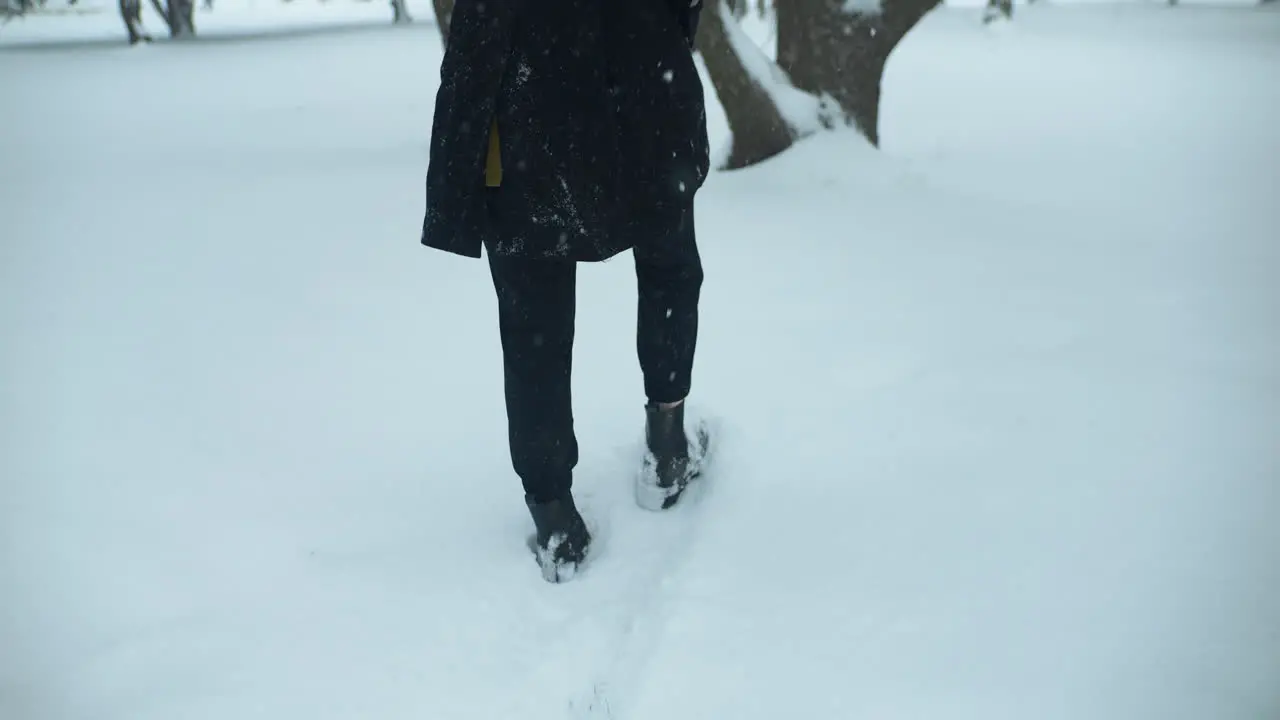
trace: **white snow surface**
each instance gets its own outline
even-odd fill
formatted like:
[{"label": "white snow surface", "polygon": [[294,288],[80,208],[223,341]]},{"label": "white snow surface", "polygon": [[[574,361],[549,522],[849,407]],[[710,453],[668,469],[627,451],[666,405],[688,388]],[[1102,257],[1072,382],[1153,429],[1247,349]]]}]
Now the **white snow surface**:
[{"label": "white snow surface", "polygon": [[[0,190],[0,718],[7,720],[493,719],[1272,720],[1280,716],[1280,240],[1279,13],[1252,9],[1020,8],[1011,33],[987,33],[973,10],[934,13],[893,55],[885,83],[882,153],[849,134],[823,135],[758,168],[709,178],[697,217],[706,273],[693,406],[718,426],[716,464],[685,505],[666,515],[641,511],[632,498],[645,400],[633,349],[635,280],[629,256],[581,269],[574,384],[581,459],[575,487],[599,540],[592,565],[567,585],[545,584],[524,543],[531,526],[508,461],[495,304],[485,265],[419,247],[427,143],[441,49],[434,26],[264,38],[222,37],[128,49],[111,14],[58,18],[68,43],[34,17],[0,30]],[[711,108],[713,139],[725,142],[723,113]]]}]

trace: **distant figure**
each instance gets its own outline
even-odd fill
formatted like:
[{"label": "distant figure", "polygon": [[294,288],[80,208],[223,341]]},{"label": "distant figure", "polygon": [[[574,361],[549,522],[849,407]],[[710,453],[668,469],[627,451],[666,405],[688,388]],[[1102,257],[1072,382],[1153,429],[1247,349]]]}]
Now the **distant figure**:
[{"label": "distant figure", "polygon": [[702,469],[708,438],[704,427],[685,428],[684,401],[690,390],[703,274],[695,237],[694,196],[707,176],[709,164],[704,95],[692,53],[701,0],[608,1],[586,0],[504,1],[458,0],[452,15],[433,122],[422,242],[427,246],[478,259],[485,250],[497,296],[511,459],[537,530],[530,543],[546,579],[555,583],[571,577],[585,558],[592,537],[570,491],[579,453],[573,425],[570,379],[574,336],[576,263],[602,261],[633,247],[639,294],[637,348],[644,379],[647,453],[638,460],[637,501],[648,509],[669,509]]}]

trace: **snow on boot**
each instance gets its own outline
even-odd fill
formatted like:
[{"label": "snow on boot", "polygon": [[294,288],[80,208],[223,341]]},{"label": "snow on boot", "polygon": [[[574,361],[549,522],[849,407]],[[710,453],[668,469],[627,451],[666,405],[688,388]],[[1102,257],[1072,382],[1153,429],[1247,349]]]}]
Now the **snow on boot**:
[{"label": "snow on boot", "polygon": [[585,559],[587,549],[591,541],[590,533],[571,496],[567,496],[561,499],[539,503],[525,498],[535,525],[536,533],[528,542],[541,569],[543,577],[549,582],[557,583],[572,579]]},{"label": "snow on boot", "polygon": [[636,500],[639,506],[648,510],[665,510],[675,505],[690,482],[701,474],[709,439],[705,426],[699,425],[691,436],[685,429],[684,403],[665,408],[653,402],[646,405],[646,450],[636,485]]}]

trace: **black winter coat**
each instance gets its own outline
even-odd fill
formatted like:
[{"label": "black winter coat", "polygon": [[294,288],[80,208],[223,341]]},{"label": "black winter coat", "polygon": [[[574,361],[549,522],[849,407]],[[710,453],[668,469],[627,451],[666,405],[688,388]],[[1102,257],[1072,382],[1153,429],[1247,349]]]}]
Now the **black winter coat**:
[{"label": "black winter coat", "polygon": [[[463,256],[480,257],[482,244],[492,255],[563,258],[580,261],[600,261],[641,243],[666,243],[691,217],[693,198],[709,171],[704,94],[691,51],[702,1],[678,0],[457,0],[450,28],[433,123],[422,243]],[[485,188],[484,173],[490,130],[496,118],[503,170],[501,187]]]}]

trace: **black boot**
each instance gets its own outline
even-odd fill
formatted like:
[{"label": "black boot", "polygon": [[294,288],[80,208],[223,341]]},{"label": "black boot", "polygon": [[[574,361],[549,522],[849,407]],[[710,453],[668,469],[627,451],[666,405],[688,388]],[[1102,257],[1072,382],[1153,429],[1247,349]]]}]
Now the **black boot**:
[{"label": "black boot", "polygon": [[585,522],[576,507],[570,494],[563,498],[539,503],[526,496],[526,502],[535,524],[536,534],[530,541],[530,545],[541,568],[544,579],[556,583],[571,579],[584,561],[591,538]]},{"label": "black boot", "polygon": [[706,431],[700,427],[691,439],[685,430],[684,403],[665,408],[656,403],[651,402],[646,405],[646,452],[636,486],[636,500],[641,507],[651,510],[665,510],[675,505],[691,481],[700,475],[708,442]]}]

